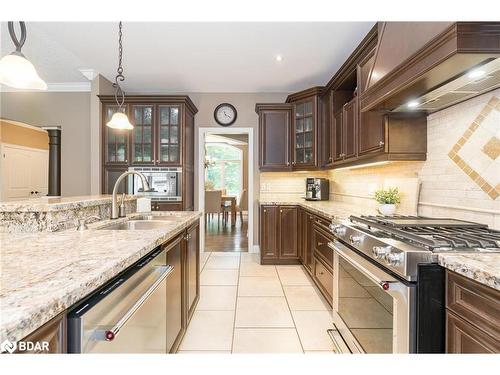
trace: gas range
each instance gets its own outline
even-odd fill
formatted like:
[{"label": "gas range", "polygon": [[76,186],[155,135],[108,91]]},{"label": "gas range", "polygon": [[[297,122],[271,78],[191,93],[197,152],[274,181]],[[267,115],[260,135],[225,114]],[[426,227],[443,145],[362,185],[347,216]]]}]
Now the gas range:
[{"label": "gas range", "polygon": [[332,233],[341,241],[362,253],[367,257],[408,281],[416,281],[418,264],[437,262],[437,253],[450,252],[460,253],[483,252],[500,252],[500,231],[493,230],[482,224],[446,218],[432,218],[416,216],[350,216],[348,220],[334,221],[330,226]]}]

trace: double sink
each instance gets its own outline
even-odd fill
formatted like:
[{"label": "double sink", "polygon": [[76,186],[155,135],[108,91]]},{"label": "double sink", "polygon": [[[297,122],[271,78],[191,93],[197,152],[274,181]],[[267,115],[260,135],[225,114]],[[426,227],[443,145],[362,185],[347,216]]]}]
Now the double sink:
[{"label": "double sink", "polygon": [[138,216],[125,222],[117,223],[104,226],[97,230],[140,230],[157,229],[162,228],[169,223],[178,220],[178,218],[173,216],[164,216],[142,215],[143,216]]}]

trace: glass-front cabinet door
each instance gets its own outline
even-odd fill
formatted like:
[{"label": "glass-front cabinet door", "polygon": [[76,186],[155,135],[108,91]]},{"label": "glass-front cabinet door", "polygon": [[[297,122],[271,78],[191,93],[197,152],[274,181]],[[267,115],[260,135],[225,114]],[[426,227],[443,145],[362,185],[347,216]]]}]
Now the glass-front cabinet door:
[{"label": "glass-front cabinet door", "polygon": [[181,141],[180,120],[181,112],[179,106],[165,105],[159,105],[158,108],[159,116],[158,114],[159,120],[157,146],[157,164],[175,165],[179,165],[181,158],[180,151]]},{"label": "glass-front cabinet door", "polygon": [[[107,127],[106,124],[117,111],[119,107],[116,105],[105,105],[104,125],[103,123],[105,142],[104,158],[106,164],[126,164],[129,162],[128,151],[128,139],[129,130],[120,130]],[[127,111],[127,105],[122,108]]]},{"label": "glass-front cabinet door", "polygon": [[315,130],[314,101],[311,100],[295,104],[294,134],[293,139],[294,144],[293,149],[293,160],[292,164],[294,167],[307,166],[314,166],[315,162]]},{"label": "glass-front cabinet door", "polygon": [[134,127],[132,131],[132,164],[154,164],[155,159],[154,158],[154,118],[153,114],[154,110],[154,105],[131,105],[130,114],[130,120]]}]

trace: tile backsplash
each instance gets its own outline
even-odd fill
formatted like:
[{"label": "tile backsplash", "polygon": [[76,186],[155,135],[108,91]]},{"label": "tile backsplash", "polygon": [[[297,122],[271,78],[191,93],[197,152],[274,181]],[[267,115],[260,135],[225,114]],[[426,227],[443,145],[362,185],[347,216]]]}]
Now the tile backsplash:
[{"label": "tile backsplash", "polygon": [[330,181],[330,198],[334,200],[377,207],[377,203],[373,200],[373,192],[381,187],[397,186],[403,195],[401,204],[398,208],[398,213],[440,217],[451,217],[483,223],[500,230],[500,88],[493,91],[435,113],[428,116],[428,147],[427,160],[423,162],[396,162],[356,169],[346,169],[304,173],[261,173],[261,197],[275,196],[297,198],[304,195],[305,177],[328,177]]}]

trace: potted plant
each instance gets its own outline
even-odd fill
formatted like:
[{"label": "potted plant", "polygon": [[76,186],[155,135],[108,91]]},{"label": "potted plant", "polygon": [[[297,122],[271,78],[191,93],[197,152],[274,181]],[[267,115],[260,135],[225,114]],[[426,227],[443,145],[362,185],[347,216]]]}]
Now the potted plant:
[{"label": "potted plant", "polygon": [[387,189],[383,189],[375,191],[375,200],[380,204],[379,209],[380,213],[385,216],[390,216],[395,214],[396,208],[396,204],[400,204],[400,194],[397,188],[389,188]]}]

